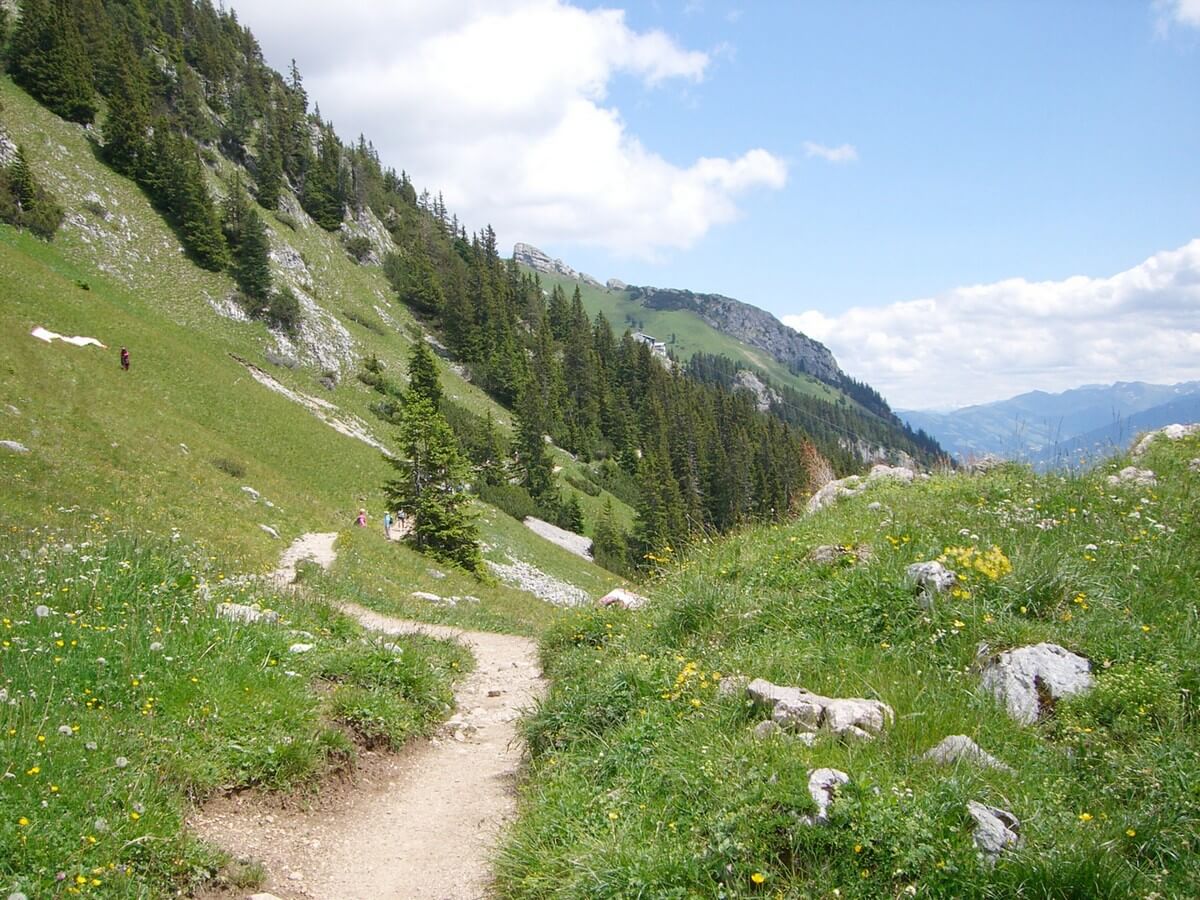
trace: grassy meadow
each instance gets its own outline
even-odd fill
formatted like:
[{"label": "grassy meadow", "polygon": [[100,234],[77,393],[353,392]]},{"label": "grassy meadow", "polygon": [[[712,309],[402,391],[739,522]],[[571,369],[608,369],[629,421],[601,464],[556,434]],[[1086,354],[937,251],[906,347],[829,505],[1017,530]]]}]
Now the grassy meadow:
[{"label": "grassy meadow", "polygon": [[[644,897],[1188,897],[1200,895],[1200,742],[1197,729],[1200,509],[1199,440],[1159,441],[1140,463],[1158,473],[1157,487],[1113,486],[1105,480],[1124,460],[1082,476],[1038,475],[1011,465],[980,476],[946,475],[908,486],[881,485],[819,513],[776,528],[755,528],[692,553],[661,577],[644,612],[582,610],[555,624],[542,638],[542,659],[553,684],[548,697],[524,722],[533,760],[517,823],[501,855],[501,895],[515,898]],[[720,697],[716,686],[728,673],[759,677],[832,696],[878,698],[895,709],[896,722],[874,741],[847,744],[825,734],[811,747],[784,735],[756,740],[751,728],[770,714],[738,695]],[[980,663],[994,653],[1043,641],[1055,642],[1089,659],[1097,682],[1089,693],[1059,700],[1051,714],[1030,727],[1017,724],[979,684]],[[973,800],[1008,810],[1021,822],[1021,844],[990,867],[976,851],[966,804]],[[904,576],[909,563],[939,558],[968,580],[924,610]],[[936,765],[921,754],[951,734],[966,734],[1014,771]],[[810,771],[827,765],[848,773],[825,827],[801,823],[815,808],[806,786]],[[874,556],[867,564],[809,562],[808,553],[821,544],[867,546]]]}]

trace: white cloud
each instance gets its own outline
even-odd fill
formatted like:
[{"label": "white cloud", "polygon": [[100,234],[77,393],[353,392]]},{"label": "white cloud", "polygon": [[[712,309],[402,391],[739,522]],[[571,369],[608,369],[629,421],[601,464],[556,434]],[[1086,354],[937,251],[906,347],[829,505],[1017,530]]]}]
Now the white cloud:
[{"label": "white cloud", "polygon": [[1020,278],[954,289],[938,296],[879,307],[856,307],[834,316],[811,310],[782,318],[785,323],[828,344],[845,370],[877,388],[899,408],[939,408],[995,400],[1033,389],[1059,391],[1085,384],[1132,380],[1169,383],[1200,378],[1200,238],[1179,249],[1158,253],[1131,269],[1107,278],[1076,276],[1061,281],[1030,282]]},{"label": "white cloud", "polygon": [[1182,25],[1200,28],[1200,0],[1159,0],[1156,4],[1164,20],[1163,24],[1172,21]]},{"label": "white cloud", "polygon": [[465,0],[450,4],[430,4],[415,0],[285,4],[278,0],[243,0],[236,5],[241,20],[255,32],[274,65],[295,54],[310,95],[346,138],[362,132],[374,142],[385,162],[407,170],[419,187],[442,191],[449,208],[473,228],[491,222],[503,241],[577,242],[644,257],[692,245],[715,226],[738,217],[737,198],[751,188],[782,188],[787,176],[785,163],[763,149],[752,149],[735,158],[698,159],[682,166],[645,147],[606,98],[610,83],[619,75],[633,76],[649,89],[671,82],[702,82],[711,55],[684,48],[662,31],[634,31],[619,9],[582,10],[559,0]]},{"label": "white cloud", "polygon": [[856,149],[852,144],[844,143],[836,147],[827,146],[813,141],[805,141],[803,145],[806,157],[811,158],[820,158],[832,163],[843,163],[856,161],[859,157]]}]

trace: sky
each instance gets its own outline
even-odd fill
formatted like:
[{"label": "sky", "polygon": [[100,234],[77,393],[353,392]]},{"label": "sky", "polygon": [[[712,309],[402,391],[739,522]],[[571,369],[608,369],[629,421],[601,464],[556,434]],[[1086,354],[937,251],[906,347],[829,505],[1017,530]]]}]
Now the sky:
[{"label": "sky", "polygon": [[503,248],[525,241],[600,279],[726,294],[761,307],[829,346],[848,373],[875,386],[898,408],[950,408],[1026,392],[1132,379],[1167,383],[1200,378],[1200,0],[1065,0],[838,2],[688,0],[601,4],[560,0],[349,0],[233,0],[234,11],[259,39],[268,63],[283,72],[295,57],[311,99],[346,140],[365,134],[388,164],[443,198],[471,231],[491,223]]}]

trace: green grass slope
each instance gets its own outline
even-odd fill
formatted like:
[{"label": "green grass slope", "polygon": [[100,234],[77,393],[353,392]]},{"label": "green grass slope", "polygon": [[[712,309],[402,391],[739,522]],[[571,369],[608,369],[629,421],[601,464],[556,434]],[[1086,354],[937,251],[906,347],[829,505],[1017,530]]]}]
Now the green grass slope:
[{"label": "green grass slope", "polygon": [[[543,637],[542,655],[553,689],[524,724],[533,759],[518,822],[501,856],[501,894],[521,898],[636,897],[1192,897],[1200,895],[1200,735],[1197,727],[1200,510],[1200,439],[1158,440],[1140,463],[1158,473],[1157,487],[1113,486],[1105,480],[1124,460],[1082,477],[1040,476],[1012,465],[978,477],[945,476],[907,486],[879,486],[785,527],[753,529],[692,554],[659,582],[650,607],[641,612],[591,611],[574,614]],[[751,731],[767,714],[740,695],[720,696],[716,686],[730,672],[798,686],[829,696],[876,698],[895,709],[895,723],[876,739],[858,744],[822,734],[811,747],[786,735],[757,740]],[[980,663],[994,653],[1046,640],[1088,658],[1096,680],[1091,692],[1060,700],[1036,725],[1018,725],[980,684]],[[1006,809],[1020,820],[1021,843],[990,866],[976,852],[967,805],[971,800]],[[925,611],[904,578],[907,565],[941,557],[969,581]],[[921,755],[953,733],[968,735],[1014,771],[936,765]],[[826,765],[848,773],[825,826],[810,825],[809,773]],[[866,564],[815,564],[808,554],[821,544],[866,545],[874,554]]]},{"label": "green grass slope", "polygon": [[[398,649],[367,637],[354,621],[300,595],[275,595],[218,571],[219,563],[196,548],[114,532],[99,516],[61,528],[46,526],[20,536],[7,535],[0,565],[0,893],[35,898],[76,895],[126,898],[175,896],[220,877],[240,888],[252,887],[262,872],[239,867],[186,832],[184,821],[193,803],[218,791],[257,785],[278,789],[310,788],[322,775],[350,768],[358,745],[397,747],[413,735],[428,732],[452,708],[452,682],[473,665],[468,651],[458,644],[419,637],[400,638]],[[277,624],[232,622],[213,613],[217,601],[272,607],[281,616]]]},{"label": "green grass slope", "polygon": [[[679,360],[685,361],[698,352],[725,356],[768,375],[775,384],[788,386],[832,403],[844,397],[843,393],[809,376],[793,374],[787,367],[764,351],[750,346],[714,328],[693,312],[686,310],[661,310],[651,309],[631,298],[629,292],[600,288],[568,278],[545,273],[537,273],[546,291],[560,285],[569,298],[578,286],[585,307],[591,316],[603,312],[619,335],[627,328],[643,331],[666,343],[675,335],[675,343],[667,345]],[[631,318],[644,326],[636,329],[630,323]]]},{"label": "green grass slope", "polygon": [[[452,594],[479,596],[480,602],[445,609],[411,598],[414,590],[448,596],[437,566],[404,546],[385,542],[378,523],[383,511],[382,485],[392,471],[378,450],[337,432],[302,406],[259,384],[235,357],[251,362],[289,389],[317,399],[342,418],[358,420],[379,442],[389,444],[389,428],[369,411],[378,395],[354,377],[364,357],[374,353],[395,373],[404,372],[408,348],[423,332],[404,306],[393,301],[379,268],[356,265],[343,250],[339,239],[297,214],[290,225],[271,215],[277,279],[302,286],[317,304],[309,310],[301,340],[290,344],[258,324],[218,314],[234,287],[227,277],[194,267],[139,189],[98,162],[84,130],[53,117],[5,79],[0,79],[5,129],[26,148],[33,166],[67,209],[68,220],[50,245],[0,226],[0,372],[0,439],[22,442],[30,454],[1,453],[0,519],[7,526],[64,525],[92,512],[131,528],[164,536],[175,530],[206,547],[235,572],[269,571],[288,542],[303,532],[346,529],[360,505],[372,512],[371,533],[341,539],[353,547],[330,573],[362,601],[438,621],[534,633],[555,611],[529,594],[499,583],[455,584]],[[482,505],[487,556],[503,563],[510,553],[595,596],[619,580]],[[474,411],[507,424],[509,415],[442,361],[442,380],[447,394]],[[96,336],[110,349],[44,343],[28,336],[38,324],[63,334]],[[124,344],[132,352],[132,371],[119,370],[116,352]],[[593,523],[603,500],[580,494],[588,501],[585,517]],[[301,361],[297,366],[271,365],[267,351]],[[337,377],[332,391],[320,383],[330,373]],[[276,528],[282,539],[271,538],[262,525]],[[627,521],[630,508],[613,501]]]}]

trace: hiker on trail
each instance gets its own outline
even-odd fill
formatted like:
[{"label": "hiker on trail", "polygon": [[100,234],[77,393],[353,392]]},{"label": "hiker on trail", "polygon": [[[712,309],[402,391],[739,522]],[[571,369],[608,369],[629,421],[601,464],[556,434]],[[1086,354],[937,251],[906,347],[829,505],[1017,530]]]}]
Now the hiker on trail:
[{"label": "hiker on trail", "polygon": [[365,509],[360,509],[357,517],[355,523],[359,527],[366,527],[367,523],[367,514]]},{"label": "hiker on trail", "polygon": [[383,521],[385,533],[385,535],[389,540],[391,537],[391,530],[393,519],[390,511],[386,511]]},{"label": "hiker on trail", "polygon": [[120,352],[120,364],[123,371],[128,371],[130,367],[130,356],[128,351],[125,347],[121,347]]},{"label": "hiker on trail", "polygon": [[399,528],[403,532],[406,526],[406,512],[402,509],[397,510],[397,519]]}]

